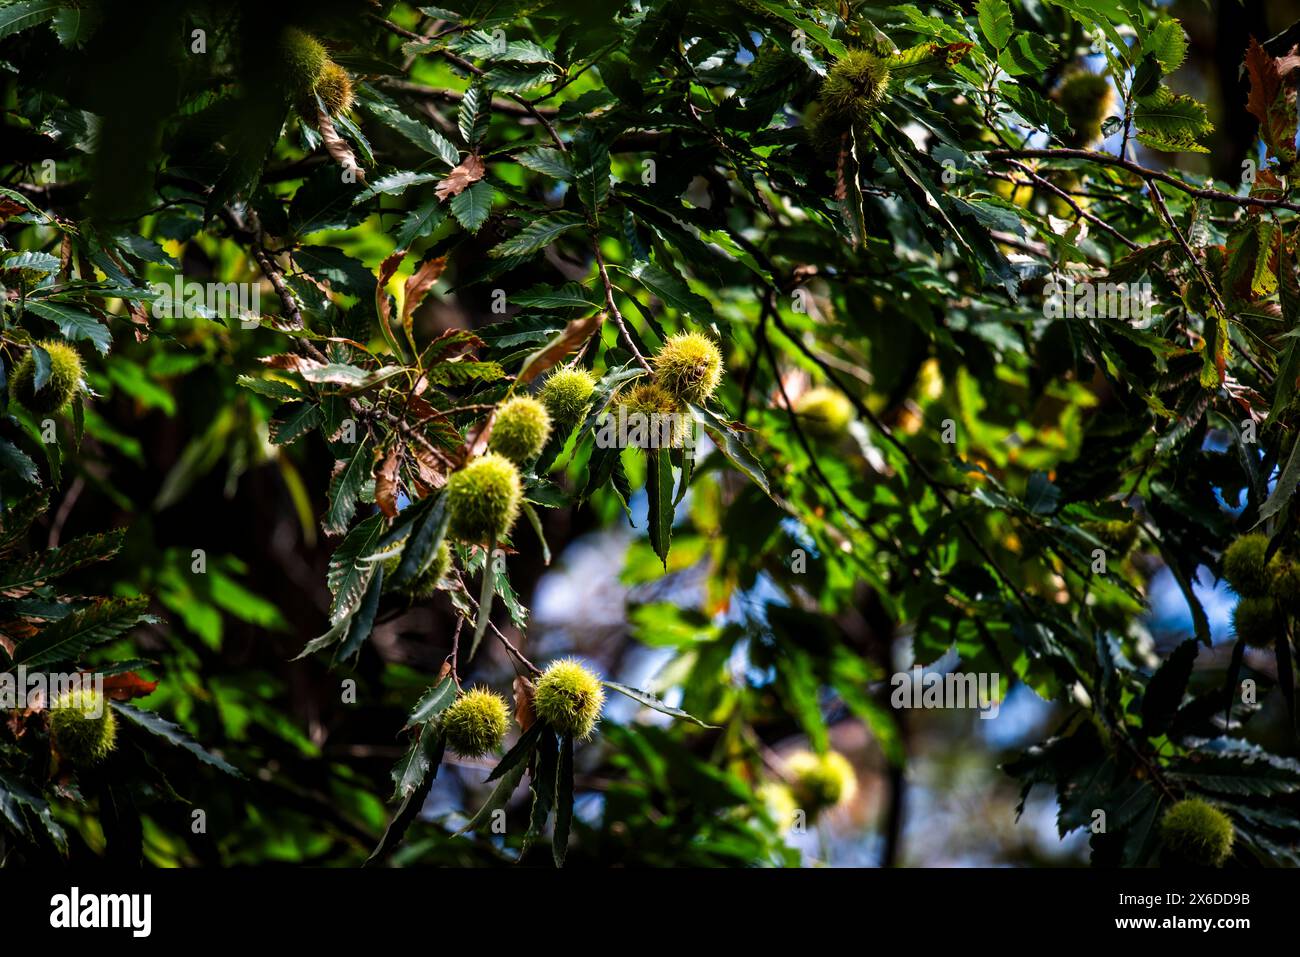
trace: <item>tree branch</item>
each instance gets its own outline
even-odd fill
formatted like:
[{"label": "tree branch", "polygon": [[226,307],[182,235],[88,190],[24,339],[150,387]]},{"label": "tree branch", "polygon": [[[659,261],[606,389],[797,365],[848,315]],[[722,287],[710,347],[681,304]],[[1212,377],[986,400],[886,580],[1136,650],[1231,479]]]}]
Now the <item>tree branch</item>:
[{"label": "tree branch", "polygon": [[1028,158],[1049,159],[1078,159],[1123,169],[1147,181],[1158,180],[1194,197],[1243,206],[1284,209],[1294,212],[1300,212],[1300,204],[1285,200],[1258,196],[1241,196],[1212,189],[1195,187],[1164,171],[1147,168],[1137,163],[1115,155],[1090,150],[1066,148],[1048,149],[997,149],[987,151],[984,155],[991,159],[1009,161]]}]

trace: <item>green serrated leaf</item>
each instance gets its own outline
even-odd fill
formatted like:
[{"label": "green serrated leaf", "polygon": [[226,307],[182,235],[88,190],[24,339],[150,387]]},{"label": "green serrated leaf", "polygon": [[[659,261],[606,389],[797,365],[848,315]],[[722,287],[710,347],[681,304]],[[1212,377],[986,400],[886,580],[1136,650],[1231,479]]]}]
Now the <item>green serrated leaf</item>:
[{"label": "green serrated leaf", "polygon": [[1032,33],[1022,33],[1014,36],[1008,45],[998,55],[998,65],[1010,75],[1038,75],[1046,71],[1059,59],[1060,53],[1055,44],[1040,35]]},{"label": "green serrated leaf", "polygon": [[553,68],[546,66],[530,66],[502,65],[493,67],[483,75],[482,80],[485,87],[491,90],[506,93],[517,93],[537,87],[555,80],[558,75]]},{"label": "green serrated leaf", "polygon": [[552,53],[543,46],[528,40],[507,40],[503,33],[489,32],[485,30],[472,30],[466,32],[453,42],[453,50],[467,58],[530,64],[551,63],[554,58]]},{"label": "green serrated leaf", "polygon": [[455,701],[458,691],[456,683],[448,677],[444,677],[421,697],[407,719],[406,727],[412,727],[432,721]]},{"label": "green serrated leaf", "polygon": [[1142,48],[1143,52],[1152,56],[1159,64],[1162,72],[1166,74],[1174,72],[1182,66],[1186,55],[1187,47],[1186,36],[1180,22],[1174,19],[1167,19],[1159,22],[1144,40]]},{"label": "green serrated leaf", "polygon": [[529,255],[540,251],[564,233],[584,223],[584,219],[572,213],[562,212],[531,221],[519,233],[490,250],[489,255],[499,258],[508,256]]},{"label": "green serrated leaf", "polygon": [[34,461],[7,439],[0,438],[0,464],[7,473],[14,475],[27,484],[40,485],[39,471]]},{"label": "green serrated leaf", "polygon": [[371,114],[374,118],[402,135],[413,144],[438,158],[451,169],[460,163],[459,152],[454,145],[434,129],[400,111],[394,106],[372,99],[367,99],[361,103],[362,108]]},{"label": "green serrated leaf", "polygon": [[1294,495],[1300,482],[1300,440],[1294,442],[1285,465],[1274,486],[1274,490],[1265,503],[1260,507],[1256,527],[1282,510]]},{"label": "green serrated leaf", "polygon": [[653,450],[647,450],[647,477],[646,481],[648,534],[651,545],[666,570],[674,515],[673,500],[673,484],[671,456],[667,450]]},{"label": "green serrated leaf", "polygon": [[1208,118],[1206,107],[1188,95],[1175,93],[1167,87],[1162,86],[1153,94],[1139,99],[1136,103],[1133,116],[1138,130],[1138,140],[1151,148],[1169,152],[1209,152],[1196,141],[1213,130],[1213,126]]},{"label": "green serrated leaf", "polygon": [[599,211],[609,195],[610,161],[608,145],[602,141],[590,129],[586,129],[573,141],[572,160],[574,168],[573,177],[579,200],[586,211],[589,220],[593,223],[599,222]]},{"label": "green serrated leaf", "polygon": [[270,439],[274,444],[281,445],[289,444],[321,424],[320,406],[309,402],[295,402],[278,407],[269,424]]},{"label": "green serrated leaf", "polygon": [[75,661],[80,654],[92,646],[114,639],[140,624],[153,620],[146,615],[148,598],[124,598],[98,601],[46,626],[41,632],[19,643],[12,657],[13,666],[23,665],[34,668]]},{"label": "green serrated leaf", "polygon": [[330,504],[323,522],[323,528],[329,534],[341,534],[346,531],[355,511],[361,489],[369,475],[371,462],[369,439],[362,439],[351,459],[346,461],[330,483],[329,494]]},{"label": "green serrated leaf", "polygon": [[426,569],[445,538],[450,521],[450,517],[445,496],[437,493],[431,503],[413,522],[399,561],[390,576],[389,585],[394,588],[402,589],[415,580]]},{"label": "green serrated leaf", "polygon": [[403,219],[395,239],[397,249],[408,249],[415,240],[429,236],[446,219],[447,208],[435,194],[418,207],[410,211]]},{"label": "green serrated leaf", "polygon": [[399,171],[374,180],[366,189],[355,196],[353,204],[360,204],[379,195],[399,196],[413,186],[439,181],[443,178],[441,175],[408,171]]},{"label": "green serrated leaf", "polygon": [[450,204],[452,214],[461,225],[470,232],[477,232],[486,221],[490,213],[494,192],[492,187],[487,181],[479,181],[452,198]]},{"label": "green serrated leaf", "polygon": [[530,813],[529,826],[525,835],[523,849],[525,853],[531,845],[541,838],[555,802],[558,755],[557,738],[547,729],[539,739],[531,786],[534,797]]},{"label": "green serrated leaf", "polygon": [[691,290],[684,279],[653,263],[647,262],[637,262],[627,271],[650,292],[669,306],[701,323],[709,321],[714,315],[712,306],[707,299]]},{"label": "green serrated leaf", "polygon": [[75,341],[90,341],[102,355],[107,355],[111,347],[112,341],[110,332],[102,323],[87,313],[63,304],[37,299],[31,299],[26,302],[26,309],[37,315],[54,322],[63,336],[67,339]]},{"label": "green serrated leaf", "polygon": [[34,836],[28,825],[23,807],[27,807],[43,825],[46,832],[62,854],[67,852],[66,834],[55,819],[51,807],[38,791],[28,786],[19,778],[0,770],[0,818],[4,819],[21,835],[31,840]]},{"label": "green serrated leaf", "polygon": [[726,458],[770,497],[772,493],[767,477],[762,466],[743,443],[734,428],[718,415],[707,409],[691,405],[689,407],[692,414]]},{"label": "green serrated leaf", "polygon": [[[422,787],[441,761],[445,743],[442,735],[435,727],[425,727],[403,757],[394,767],[391,776],[395,786],[391,800],[402,800]],[[442,684],[455,685],[448,678]]]},{"label": "green serrated leaf", "polygon": [[125,534],[125,529],[118,529],[106,533],[84,536],[57,547],[33,554],[24,559],[0,565],[0,592],[11,594],[25,591],[41,582],[58,577],[85,565],[112,557],[121,547]]},{"label": "green serrated leaf", "polygon": [[515,157],[516,162],[529,169],[562,181],[570,181],[573,177],[573,165],[568,156],[558,150],[549,148],[536,148],[522,152]]},{"label": "green serrated leaf", "polygon": [[161,738],[193,754],[203,762],[237,778],[245,777],[241,772],[222,758],[205,749],[180,727],[153,712],[137,708],[127,703],[113,700],[110,705],[133,725]]},{"label": "green serrated leaf", "polygon": [[33,490],[6,510],[0,511],[0,551],[9,549],[25,537],[34,521],[48,509],[49,501],[46,493]]},{"label": "green serrated leaf", "polygon": [[537,287],[511,296],[511,302],[525,308],[548,309],[579,308],[590,310],[598,304],[593,294],[580,284],[571,282],[559,288]]},{"label": "green serrated leaf", "polygon": [[1000,50],[1006,46],[1012,34],[1014,27],[1012,12],[1005,0],[979,0],[976,6],[978,23],[984,36],[995,49]]},{"label": "green serrated leaf", "polygon": [[63,6],[61,0],[21,0],[21,2],[13,3],[0,7],[0,39],[53,19]]},{"label": "green serrated leaf", "polygon": [[477,82],[466,91],[459,107],[457,118],[459,132],[471,150],[475,149],[481,140],[491,114],[491,95]]},{"label": "green serrated leaf", "polygon": [[375,569],[360,603],[347,619],[333,657],[333,664],[338,665],[351,660],[359,653],[361,646],[371,633],[378,610],[381,594],[383,589],[384,569],[381,565]]},{"label": "green serrated leaf", "polygon": [[289,402],[298,401],[305,398],[300,391],[288,383],[281,380],[256,377],[241,374],[236,380],[238,385],[249,390],[272,399]]},{"label": "green serrated leaf", "polygon": [[553,857],[557,868],[563,868],[566,859],[572,823],[574,802],[574,741],[572,733],[561,736],[559,757],[556,769],[556,783],[555,787],[556,803],[555,814],[556,818],[552,843]]},{"label": "green serrated leaf", "polygon": [[704,722],[683,710],[669,705],[653,694],[621,683],[610,681],[602,681],[603,685],[656,711],[677,718],[688,720],[704,728],[712,728],[717,727]]},{"label": "green serrated leaf", "polygon": [[327,583],[333,597],[330,613],[330,623],[337,625],[360,603],[375,567],[365,558],[374,552],[386,530],[386,520],[382,514],[376,513],[353,528],[335,551],[330,561],[327,573]]},{"label": "green serrated leaf", "polygon": [[507,752],[485,780],[486,783],[499,779],[515,769],[525,767],[528,759],[536,745],[545,728],[541,722],[535,722],[529,729],[522,734],[511,749]]},{"label": "green serrated leaf", "polygon": [[[488,780],[497,779],[498,783],[484,803],[470,821],[463,826],[458,833],[462,834],[476,830],[492,818],[494,812],[505,807],[521,781],[527,765],[524,754],[499,775],[495,772]],[[520,740],[521,744],[528,740],[528,754],[532,752],[537,740],[534,731],[540,731],[541,726],[538,722]],[[511,754],[507,755],[498,766],[498,770],[505,765]],[[518,743],[511,753],[519,748]]]}]

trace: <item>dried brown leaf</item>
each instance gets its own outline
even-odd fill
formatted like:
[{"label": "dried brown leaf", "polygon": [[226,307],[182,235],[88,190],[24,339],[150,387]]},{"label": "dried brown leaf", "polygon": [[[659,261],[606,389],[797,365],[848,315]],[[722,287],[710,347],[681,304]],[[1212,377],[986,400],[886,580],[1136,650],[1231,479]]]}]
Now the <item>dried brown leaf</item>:
[{"label": "dried brown leaf", "polygon": [[423,262],[407,280],[404,287],[405,295],[401,318],[404,325],[426,297],[445,269],[447,262],[446,255]]},{"label": "dried brown leaf", "polygon": [[103,681],[104,692],[108,697],[118,700],[127,700],[137,697],[143,697],[151,694],[156,688],[159,682],[146,680],[133,671],[107,677]]},{"label": "dried brown leaf", "polygon": [[409,416],[420,422],[437,417],[444,417],[442,413],[431,405],[428,401],[420,397],[418,393],[426,391],[427,385],[427,377],[421,376],[414,391],[417,393],[408,397],[406,401],[406,409]]},{"label": "dried brown leaf", "polygon": [[482,160],[476,155],[471,153],[440,182],[435,188],[435,192],[439,199],[444,202],[451,197],[459,194],[474,183],[482,179],[486,171]]},{"label": "dried brown leaf", "polygon": [[1250,85],[1246,109],[1260,122],[1260,134],[1272,154],[1285,164],[1293,163],[1297,157],[1295,142],[1297,130],[1297,92],[1295,82],[1291,75],[1300,63],[1295,47],[1284,58],[1273,58],[1253,36],[1244,61]]},{"label": "dried brown leaf", "polygon": [[129,318],[136,327],[133,331],[138,343],[147,341],[150,333],[148,311],[142,303],[130,303],[128,310]]},{"label": "dried brown leaf", "polygon": [[387,340],[391,343],[395,343],[390,323],[391,311],[391,302],[386,286],[399,267],[406,254],[405,250],[398,250],[393,253],[382,262],[379,268],[375,297],[376,309]]},{"label": "dried brown leaf", "polygon": [[495,422],[496,412],[494,408],[478,427],[470,429],[467,433],[464,448],[464,461],[468,461],[484,453],[487,447]]},{"label": "dried brown leaf", "polygon": [[515,707],[515,719],[521,731],[526,733],[535,722],[536,718],[534,703],[535,689],[533,682],[521,675],[515,678],[513,683]]},{"label": "dried brown leaf", "polygon": [[316,360],[293,353],[284,353],[271,356],[260,357],[260,361],[272,368],[293,372],[302,372],[322,368],[325,364]]},{"label": "dried brown leaf", "polygon": [[518,380],[519,384],[526,384],[554,366],[566,356],[577,349],[597,332],[607,315],[603,311],[587,317],[570,321],[562,331],[542,348],[529,356],[519,373]]},{"label": "dried brown leaf", "polygon": [[[70,233],[65,232],[62,238],[60,246],[60,263],[59,274],[62,281],[67,282],[69,278],[72,261],[73,246]],[[139,308],[139,304],[133,304],[131,309]]]},{"label": "dried brown leaf", "polygon": [[360,167],[355,155],[349,144],[339,135],[328,113],[317,108],[317,126],[326,150],[339,166],[346,171],[351,170],[357,182],[366,183],[364,170]]},{"label": "dried brown leaf", "polygon": [[383,514],[390,519],[397,517],[398,467],[400,456],[399,448],[395,443],[374,471],[376,502]]},{"label": "dried brown leaf", "polygon": [[442,462],[425,447],[417,443],[414,447],[414,455],[417,473],[422,484],[431,489],[437,489],[443,487],[447,482],[446,469],[446,463]]}]

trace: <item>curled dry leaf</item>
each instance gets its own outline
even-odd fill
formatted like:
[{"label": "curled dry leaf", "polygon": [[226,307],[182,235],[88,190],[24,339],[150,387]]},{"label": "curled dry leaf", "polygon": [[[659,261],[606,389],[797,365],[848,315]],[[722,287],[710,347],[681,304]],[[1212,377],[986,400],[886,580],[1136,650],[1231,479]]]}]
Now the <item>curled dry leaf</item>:
[{"label": "curled dry leaf", "polygon": [[[69,280],[72,261],[73,249],[71,234],[65,232],[60,243],[59,266],[59,277],[64,283]],[[133,304],[131,309],[140,308],[139,304]]]},{"label": "curled dry leaf", "polygon": [[[28,618],[11,620],[3,625],[3,630],[0,634],[0,644],[7,644],[8,648],[12,654],[15,643],[20,643],[33,637],[39,632],[35,619]],[[21,597],[29,592],[30,588],[24,587],[3,592],[9,597]]]},{"label": "curled dry leaf", "polygon": [[526,732],[534,724],[536,719],[534,703],[535,691],[535,684],[529,679],[521,675],[515,677],[513,684],[515,705],[515,720],[522,732]]},{"label": "curled dry leaf", "polygon": [[415,310],[423,302],[429,291],[441,276],[447,264],[447,256],[442,256],[423,262],[407,280],[404,287],[405,296],[401,316],[404,325]]},{"label": "curled dry leaf", "polygon": [[158,682],[146,680],[133,671],[107,677],[103,681],[104,694],[115,700],[128,700],[132,698],[148,696],[156,689]]},{"label": "curled dry leaf", "polygon": [[275,355],[260,357],[259,360],[271,368],[299,373],[325,367],[323,362],[293,353],[283,353]]},{"label": "curled dry leaf", "polygon": [[433,339],[425,349],[421,361],[422,366],[427,367],[436,362],[449,360],[468,351],[485,345],[483,340],[464,329],[452,328],[444,331]]},{"label": "curled dry leaf", "polygon": [[397,473],[400,456],[398,447],[395,443],[378,463],[374,473],[376,485],[375,490],[376,502],[383,514],[390,519],[396,517],[398,513],[397,505],[398,483]]},{"label": "curled dry leaf", "polygon": [[1297,62],[1293,52],[1286,57],[1276,58],[1270,55],[1262,44],[1252,38],[1244,59],[1244,67],[1249,79],[1249,91],[1246,108],[1261,124],[1263,138],[1272,150],[1282,152],[1281,160],[1294,158],[1294,139],[1296,127],[1295,108],[1297,94],[1294,84],[1288,82],[1289,75],[1295,68]]},{"label": "curled dry leaf", "polygon": [[476,154],[469,154],[463,161],[448,174],[435,188],[435,192],[439,199],[444,202],[451,197],[459,194],[476,182],[482,179],[486,171],[482,161]]},{"label": "curled dry leaf", "polygon": [[427,390],[428,386],[427,376],[422,375],[418,379],[411,396],[406,402],[407,414],[419,423],[435,418],[445,418],[442,412],[433,407],[427,400],[421,398],[421,394]]},{"label": "curled dry leaf", "polygon": [[0,222],[5,222],[8,218],[21,213],[28,212],[27,207],[7,197],[0,197]]},{"label": "curled dry leaf", "polygon": [[437,489],[443,487],[447,482],[446,465],[421,444],[415,444],[414,449],[414,459],[420,483],[428,489]]},{"label": "curled dry leaf", "polygon": [[350,146],[338,133],[328,113],[317,107],[317,127],[327,152],[344,171],[351,170],[357,182],[365,184],[366,180],[364,171],[359,165],[355,155]]},{"label": "curled dry leaf", "polygon": [[385,334],[386,340],[390,345],[395,347],[396,341],[393,336],[390,322],[391,310],[391,300],[386,288],[387,284],[399,267],[406,254],[406,250],[397,250],[381,262],[379,267],[375,297],[376,310]]},{"label": "curled dry leaf", "polygon": [[137,342],[145,342],[149,337],[149,319],[146,307],[141,303],[130,303],[128,309],[129,318],[135,327],[133,331]]},{"label": "curled dry leaf", "polygon": [[851,173],[852,145],[850,134],[845,133],[841,138],[840,147],[837,155],[836,174],[836,186],[833,194],[835,199],[842,202],[849,198],[849,177]]},{"label": "curled dry leaf", "polygon": [[464,460],[468,461],[482,454],[486,449],[495,423],[496,413],[495,407],[478,427],[470,429],[467,433],[464,449]]},{"label": "curled dry leaf", "polygon": [[524,364],[518,376],[518,383],[529,383],[554,366],[566,356],[580,347],[589,337],[598,331],[607,314],[603,311],[587,317],[570,321],[560,333],[539,350],[530,355]]}]

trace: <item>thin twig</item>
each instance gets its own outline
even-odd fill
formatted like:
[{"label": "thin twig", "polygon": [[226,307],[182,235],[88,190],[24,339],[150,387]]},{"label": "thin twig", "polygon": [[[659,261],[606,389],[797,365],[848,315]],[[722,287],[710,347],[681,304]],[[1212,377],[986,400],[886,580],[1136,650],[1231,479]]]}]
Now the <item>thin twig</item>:
[{"label": "thin twig", "polygon": [[451,652],[447,659],[450,664],[451,674],[458,688],[461,684],[458,671],[459,659],[459,645],[461,632],[465,621],[465,617],[458,617],[454,633]]},{"label": "thin twig", "polygon": [[563,82],[553,88],[548,92],[529,101],[535,106],[555,96],[582,76],[586,72],[594,67],[601,57],[615,49],[620,45],[622,41],[616,41],[594,55],[591,60],[576,72],[567,76]]},{"label": "thin twig", "polygon": [[[304,330],[305,324],[298,301],[284,279],[283,271],[265,246],[262,229],[255,212],[249,208],[243,218],[228,205],[223,205],[219,214],[231,230],[236,239],[249,247],[261,271],[271,283],[279,298],[291,329]],[[311,341],[303,337],[294,337],[294,341],[300,351],[321,362],[326,362],[327,358]]]},{"label": "thin twig", "polygon": [[1077,215],[1106,232],[1114,238],[1134,250],[1140,248],[1139,244],[1125,236],[1109,224],[1086,210],[1069,194],[1050,181],[1039,175],[1031,168],[1024,164],[1013,162],[1011,164],[1033,180],[1037,184],[1049,190],[1069,205]]},{"label": "thin twig", "polygon": [[367,418],[381,418],[396,429],[405,437],[415,442],[453,471],[460,465],[442,450],[431,443],[426,436],[414,429],[399,416],[389,410],[369,409],[363,407],[354,399],[351,404],[353,411],[357,414]]},{"label": "thin twig", "polygon": [[[452,104],[457,104],[464,100],[465,94],[458,91],[428,86],[410,81],[390,79],[375,81],[379,87],[416,98],[436,100]],[[533,114],[529,109],[515,102],[496,96],[491,102],[491,110],[505,115],[532,118]],[[549,118],[558,115],[558,108],[533,107],[535,111]]]},{"label": "thin twig", "polygon": [[1244,196],[1193,186],[1166,172],[1145,167],[1137,163],[1115,155],[1091,150],[1064,148],[1049,149],[1001,149],[991,150],[983,154],[992,159],[1003,160],[1027,159],[1078,159],[1121,168],[1146,180],[1158,180],[1194,197],[1243,206],[1254,206],[1285,209],[1300,213],[1300,204],[1285,200],[1251,195]]},{"label": "thin twig", "polygon": [[[496,625],[489,620],[488,625],[490,629],[511,655],[520,663],[530,670],[535,675],[541,675],[543,671],[534,664],[512,643],[504,635]],[[477,615],[479,604],[470,593],[458,570],[456,576],[464,597],[469,601]],[[491,562],[491,556],[487,555],[487,561]]]},{"label": "thin twig", "polygon": [[623,316],[617,306],[614,296],[614,288],[609,276],[599,245],[599,239],[593,236],[592,246],[600,277],[604,286],[606,303],[618,329],[636,360],[647,372],[652,371],[650,364],[639,350],[629,331]]}]

